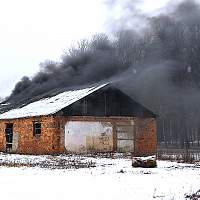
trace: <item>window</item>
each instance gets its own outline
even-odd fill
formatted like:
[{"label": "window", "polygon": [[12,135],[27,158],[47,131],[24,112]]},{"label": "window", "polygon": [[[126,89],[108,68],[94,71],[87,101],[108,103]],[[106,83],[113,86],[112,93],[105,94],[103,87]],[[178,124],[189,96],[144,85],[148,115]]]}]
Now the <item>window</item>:
[{"label": "window", "polygon": [[41,133],[41,123],[39,122],[34,122],[33,125],[33,135],[35,136],[36,135],[40,135]]}]

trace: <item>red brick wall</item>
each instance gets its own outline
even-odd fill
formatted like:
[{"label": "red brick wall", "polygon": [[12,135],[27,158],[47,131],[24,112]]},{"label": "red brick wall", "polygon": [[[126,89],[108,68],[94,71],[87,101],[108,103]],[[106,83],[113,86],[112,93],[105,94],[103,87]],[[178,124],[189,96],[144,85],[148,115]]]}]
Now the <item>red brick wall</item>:
[{"label": "red brick wall", "polygon": [[[6,143],[5,134],[6,123],[14,123],[14,128],[13,132],[19,133],[18,149],[17,149],[16,153],[31,154],[51,154],[56,153],[65,152],[64,139],[64,133],[65,125],[67,121],[100,121],[111,122],[114,127],[113,137],[114,145],[113,143],[114,148],[113,151],[116,151],[117,147],[115,124],[121,122],[125,122],[129,123],[131,119],[134,120],[135,136],[135,142],[134,146],[135,150],[135,156],[151,155],[156,153],[157,142],[156,127],[156,123],[155,119],[149,118],[148,119],[142,118],[120,117],[73,117],[51,116],[36,117],[20,119],[12,120],[0,120],[0,151],[5,151],[6,147]],[[33,121],[40,121],[42,125],[42,131],[40,136],[33,136]]]},{"label": "red brick wall", "polygon": [[6,121],[2,120],[0,122],[0,151],[5,151],[6,147],[6,143],[5,132],[6,124],[5,126]]},{"label": "red brick wall", "polygon": [[157,137],[156,124],[156,120],[153,118],[135,118],[135,147],[134,156],[142,156],[155,155],[157,150]]},{"label": "red brick wall", "polygon": [[[16,153],[33,154],[41,154],[56,153],[60,151],[60,137],[59,124],[53,116],[47,116],[45,117],[39,117],[27,118],[12,120],[1,120],[0,123],[0,151],[5,151],[6,145],[5,133],[6,123],[13,123],[13,132],[19,134],[18,147]],[[37,121],[41,122],[42,128],[41,126],[42,130],[41,135],[34,136],[33,133],[33,121]]]}]

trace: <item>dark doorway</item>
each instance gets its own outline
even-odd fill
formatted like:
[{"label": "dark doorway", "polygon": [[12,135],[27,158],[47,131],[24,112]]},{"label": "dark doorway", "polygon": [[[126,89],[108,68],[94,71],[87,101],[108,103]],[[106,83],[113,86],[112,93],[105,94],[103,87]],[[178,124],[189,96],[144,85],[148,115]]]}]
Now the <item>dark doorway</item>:
[{"label": "dark doorway", "polygon": [[6,151],[8,152],[12,150],[13,136],[13,124],[9,123],[10,124],[6,124],[5,135],[6,133]]}]

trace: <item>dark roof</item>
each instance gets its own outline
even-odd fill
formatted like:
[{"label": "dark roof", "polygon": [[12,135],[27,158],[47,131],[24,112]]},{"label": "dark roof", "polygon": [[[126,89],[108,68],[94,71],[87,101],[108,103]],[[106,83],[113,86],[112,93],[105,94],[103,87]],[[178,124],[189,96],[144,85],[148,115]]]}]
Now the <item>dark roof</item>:
[{"label": "dark roof", "polygon": [[[97,85],[93,85],[89,87],[72,89],[71,90],[64,88],[56,90],[49,91],[48,93],[34,97],[31,99],[25,99],[25,98],[20,101],[12,101],[2,102],[0,105],[0,115],[0,119],[11,119],[27,117],[33,116],[37,116],[53,114],[57,112],[79,100],[94,92],[103,88],[112,87],[116,87],[112,85],[114,84],[106,83],[105,84]],[[144,106],[140,104],[141,106],[147,110],[155,115],[154,113]]]}]

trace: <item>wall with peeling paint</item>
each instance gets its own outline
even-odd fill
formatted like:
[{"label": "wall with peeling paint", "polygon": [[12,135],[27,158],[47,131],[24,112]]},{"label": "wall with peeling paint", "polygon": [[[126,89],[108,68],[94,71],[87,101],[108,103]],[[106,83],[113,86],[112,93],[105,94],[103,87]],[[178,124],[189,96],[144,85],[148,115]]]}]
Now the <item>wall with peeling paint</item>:
[{"label": "wall with peeling paint", "polygon": [[78,152],[96,151],[99,152],[108,152],[113,150],[113,125],[109,122],[90,122],[84,121],[86,122],[80,121],[70,121],[66,123],[65,128],[65,147],[67,151]]}]

